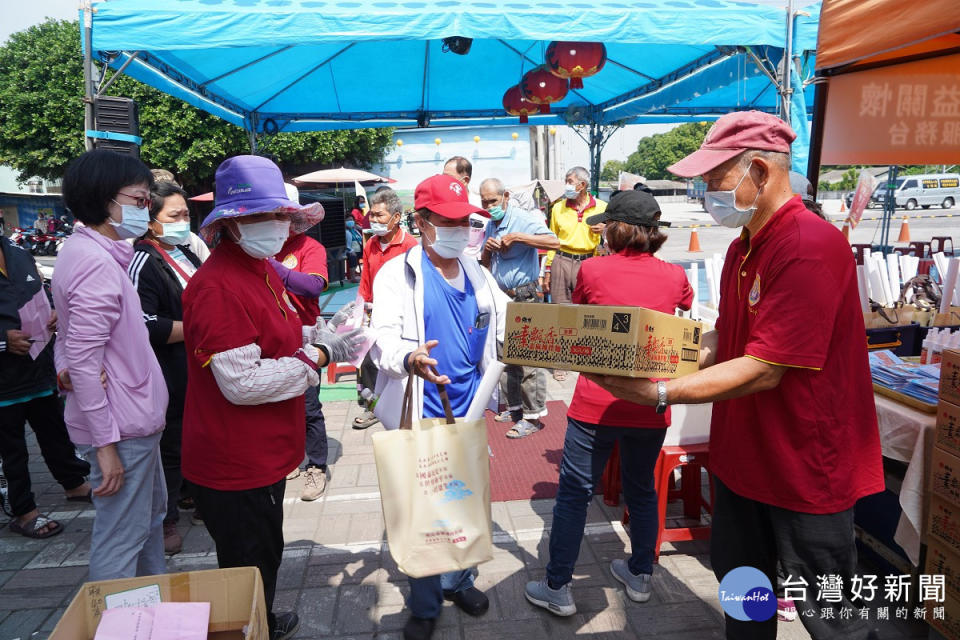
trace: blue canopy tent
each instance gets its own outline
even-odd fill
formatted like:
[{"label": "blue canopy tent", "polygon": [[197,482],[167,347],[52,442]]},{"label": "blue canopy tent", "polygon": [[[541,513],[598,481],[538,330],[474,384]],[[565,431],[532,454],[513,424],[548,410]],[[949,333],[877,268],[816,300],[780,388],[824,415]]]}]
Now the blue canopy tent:
[{"label": "blue canopy tent", "polygon": [[[595,158],[594,174],[599,174],[599,152],[611,130],[623,124],[709,120],[736,109],[757,109],[788,115],[793,82],[783,82],[783,58],[793,59],[802,80],[812,76],[820,4],[809,0],[549,0],[533,3],[504,0],[181,0],[163,3],[147,0],[96,1],[85,13],[84,45],[89,57],[246,129],[255,150],[257,135],[279,132],[388,126],[401,127],[517,124],[502,108],[503,93],[527,71],[543,62],[545,49],[551,40],[596,41],[606,43],[607,65],[545,114],[530,116],[530,125],[567,124],[581,126]],[[454,35],[474,39],[466,56],[444,51],[441,40]],[[88,95],[97,93],[88,63]],[[792,101],[810,112],[813,100]]]}]

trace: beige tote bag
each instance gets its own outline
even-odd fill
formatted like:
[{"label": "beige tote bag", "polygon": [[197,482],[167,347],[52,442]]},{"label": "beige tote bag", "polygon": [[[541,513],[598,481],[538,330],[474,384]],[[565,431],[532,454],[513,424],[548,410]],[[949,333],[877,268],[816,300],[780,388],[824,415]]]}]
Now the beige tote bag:
[{"label": "beige tote bag", "polygon": [[472,567],[493,558],[487,432],[485,420],[467,422],[453,418],[445,388],[438,384],[446,415],[445,419],[414,420],[410,389],[415,382],[411,373],[403,399],[400,429],[373,434],[372,438],[389,549],[400,570],[410,577],[424,577]]}]

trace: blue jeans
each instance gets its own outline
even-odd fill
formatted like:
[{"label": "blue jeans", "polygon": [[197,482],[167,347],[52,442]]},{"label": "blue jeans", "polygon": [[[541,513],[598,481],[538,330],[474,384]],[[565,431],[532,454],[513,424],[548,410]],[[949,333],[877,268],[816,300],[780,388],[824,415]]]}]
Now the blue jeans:
[{"label": "blue jeans", "polygon": [[419,618],[433,619],[438,617],[441,613],[443,601],[443,592],[457,592],[465,590],[473,586],[474,581],[472,569],[449,572],[440,575],[417,578],[408,577],[410,588],[410,595],[407,601],[407,605],[412,615]]},{"label": "blue jeans", "polygon": [[549,545],[549,562],[545,571],[550,584],[555,589],[571,581],[585,526],[587,509],[615,443],[619,441],[624,497],[630,512],[630,534],[632,555],[627,564],[633,574],[651,574],[658,529],[658,508],[655,487],[654,470],[667,429],[612,427],[582,423],[569,417],[561,465]]},{"label": "blue jeans", "polygon": [[[92,496],[96,512],[92,529],[89,568],[91,581],[161,574],[167,572],[163,543],[163,522],[167,509],[167,494],[159,447],[161,432],[152,435],[121,440],[115,445],[124,469],[124,484],[116,494],[106,497]],[[90,483],[95,490],[103,482],[95,447],[87,447],[81,452],[91,466]]]}]

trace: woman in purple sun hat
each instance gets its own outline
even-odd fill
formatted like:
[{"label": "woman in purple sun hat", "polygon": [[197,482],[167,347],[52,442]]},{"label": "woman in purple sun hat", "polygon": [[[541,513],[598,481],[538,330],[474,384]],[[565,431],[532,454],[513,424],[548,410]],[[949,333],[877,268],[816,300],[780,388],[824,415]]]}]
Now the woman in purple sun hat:
[{"label": "woman in purple sun hat", "polygon": [[183,322],[189,381],[184,410],[181,466],[184,477],[196,486],[196,500],[215,544],[220,568],[257,565],[262,576],[272,640],[291,636],[300,625],[295,612],[274,614],[272,608],[283,547],[283,500],[287,473],[298,467],[305,453],[305,390],[319,384],[318,370],[328,363],[353,360],[362,340],[358,330],[340,335],[320,321],[315,326],[303,326],[279,275],[267,260],[279,252],[292,228],[301,232],[323,219],[323,209],[318,203],[303,207],[287,198],[280,168],[264,157],[245,155],[226,159],[216,171],[216,206],[201,226],[201,234],[217,246],[187,286],[183,296]]}]

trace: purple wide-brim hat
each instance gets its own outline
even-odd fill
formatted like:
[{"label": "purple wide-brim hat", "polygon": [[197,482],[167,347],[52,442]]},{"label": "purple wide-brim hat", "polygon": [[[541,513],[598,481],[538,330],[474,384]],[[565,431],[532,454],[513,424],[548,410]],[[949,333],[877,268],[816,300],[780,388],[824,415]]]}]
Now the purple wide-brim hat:
[{"label": "purple wide-brim hat", "polygon": [[211,241],[224,220],[268,212],[286,213],[290,216],[292,233],[301,233],[323,220],[324,210],[320,202],[303,206],[288,197],[281,171],[271,160],[260,156],[240,155],[226,159],[218,168],[215,175],[215,207],[200,226],[200,234],[207,242]]}]

